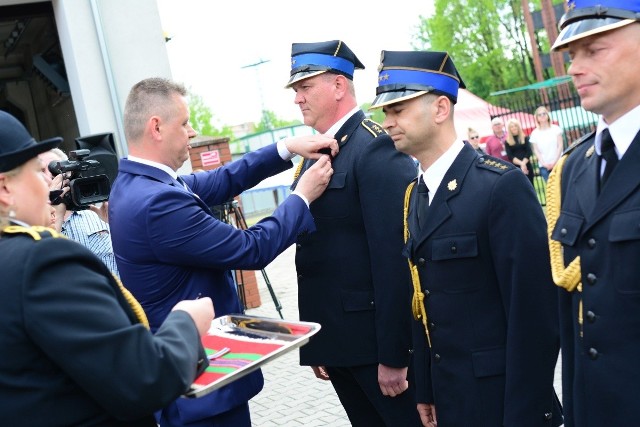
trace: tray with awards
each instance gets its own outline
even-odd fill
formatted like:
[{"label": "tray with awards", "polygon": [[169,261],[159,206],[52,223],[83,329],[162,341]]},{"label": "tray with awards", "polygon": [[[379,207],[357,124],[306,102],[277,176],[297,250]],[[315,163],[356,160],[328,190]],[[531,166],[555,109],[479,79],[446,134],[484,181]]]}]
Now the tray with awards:
[{"label": "tray with awards", "polygon": [[214,319],[208,334],[202,337],[202,341],[209,360],[209,366],[194,382],[185,396],[193,398],[205,395],[258,369],[265,364],[307,343],[310,337],[319,331],[320,325],[312,322],[290,321],[261,317],[241,315],[229,315]]}]

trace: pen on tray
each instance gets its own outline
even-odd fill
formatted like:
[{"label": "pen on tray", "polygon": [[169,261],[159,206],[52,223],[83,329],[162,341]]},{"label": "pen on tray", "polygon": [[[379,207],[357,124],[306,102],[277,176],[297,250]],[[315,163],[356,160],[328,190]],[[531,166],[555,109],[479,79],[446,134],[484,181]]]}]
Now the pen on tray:
[{"label": "pen on tray", "polygon": [[230,348],[226,347],[223,348],[217,352],[209,355],[207,356],[209,360],[213,360],[221,357],[230,351]]}]

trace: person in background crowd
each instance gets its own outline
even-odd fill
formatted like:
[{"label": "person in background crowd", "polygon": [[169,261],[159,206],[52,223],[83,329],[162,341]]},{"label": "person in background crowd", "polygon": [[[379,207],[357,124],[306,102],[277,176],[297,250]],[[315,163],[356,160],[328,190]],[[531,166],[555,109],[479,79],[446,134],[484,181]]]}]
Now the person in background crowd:
[{"label": "person in background crowd", "polygon": [[144,311],[101,261],[85,247],[65,238],[46,226],[50,223],[49,190],[38,155],[57,146],[63,140],[57,137],[37,143],[17,119],[0,110],[0,262],[3,267],[0,306],[0,347],[4,350],[0,362],[0,425],[14,427],[87,425],[109,427],[155,426],[153,412],[185,393],[193,381],[208,365],[200,338],[209,328],[214,314],[211,299],[178,302],[154,335],[149,330]]},{"label": "person in background crowd", "polygon": [[[419,426],[419,419],[416,411],[413,378],[407,378],[412,359],[410,315],[406,309],[410,300],[410,278],[402,254],[401,216],[403,190],[416,173],[413,159],[394,150],[393,142],[378,124],[366,118],[356,101],[353,78],[355,69],[365,68],[343,40],[314,43],[293,43],[290,79],[287,85],[295,92],[294,102],[299,106],[306,125],[338,141],[341,150],[333,160],[334,175],[326,192],[310,206],[317,228],[317,233],[298,235],[296,249],[296,263],[300,320],[319,322],[323,327],[300,351],[300,364],[311,366],[318,379],[330,380],[353,426]],[[298,189],[313,162],[306,159],[292,187]]]},{"label": "person in background crowd", "polygon": [[[135,84],[127,97],[124,114],[124,124],[129,156],[120,160],[118,175],[111,189],[109,217],[116,260],[122,278],[147,312],[152,330],[156,329],[170,313],[171,306],[180,300],[208,296],[213,299],[216,313],[220,316],[243,311],[231,270],[261,270],[295,241],[297,234],[315,231],[315,225],[308,206],[326,189],[333,171],[329,157],[317,151],[325,149],[334,156],[339,150],[334,138],[316,135],[309,139],[291,138],[246,154],[240,159],[214,170],[180,176],[176,172],[189,157],[190,141],[196,134],[189,122],[189,109],[184,86],[163,78],[148,78]],[[158,414],[160,426],[250,427],[251,423],[248,401],[263,388],[262,372],[255,371],[228,385],[197,399],[179,399]],[[295,192],[287,197],[272,215],[245,230],[238,229],[215,218],[209,207],[224,203],[266,178],[292,167],[293,152],[318,160]]]},{"label": "person in background crowd", "polygon": [[506,134],[502,118],[497,117],[492,119],[492,126],[493,134],[486,139],[485,150],[488,155],[504,160],[509,160],[507,156],[505,145],[506,139]]},{"label": "person in background crowd", "polygon": [[572,145],[554,167],[548,182],[547,212],[549,225],[551,258],[555,282],[559,286],[562,357],[563,400],[567,427],[624,426],[638,425],[640,406],[637,401],[640,391],[640,263],[640,172],[640,78],[640,0],[576,0],[570,2],[568,10],[560,21],[561,31],[553,46],[553,50],[567,50],[572,62],[568,69],[584,109],[600,115],[596,129]]},{"label": "person in background crowd", "polygon": [[[69,210],[59,197],[58,203],[54,205],[54,211],[52,227],[67,237],[80,243],[86,247],[102,260],[112,273],[119,276],[112,245],[110,231],[108,223],[108,202],[104,202],[99,206],[92,205],[86,210]],[[43,171],[50,184],[50,189],[55,190],[64,189],[66,194],[69,184],[68,179],[64,179],[64,174],[58,174],[55,178],[48,167],[49,163],[69,160],[67,156],[61,149],[55,148],[39,155],[43,165]]]},{"label": "person in background crowd", "polygon": [[530,141],[534,154],[538,160],[540,175],[546,182],[551,171],[560,157],[563,147],[563,132],[561,128],[551,122],[551,118],[549,112],[545,106],[541,106],[536,109],[535,113],[536,127],[530,135]]},{"label": "person in background crowd", "polygon": [[514,118],[510,118],[507,123],[506,151],[508,159],[515,165],[519,167],[522,172],[526,175],[530,183],[534,186],[534,178],[535,176],[533,166],[530,160],[532,153],[529,137],[525,135],[520,122]]},{"label": "person in background crowd", "polygon": [[469,127],[467,133],[468,141],[475,150],[481,155],[487,154],[486,153],[479,145],[480,141],[480,137],[478,133],[475,129]]},{"label": "person in background crowd", "polygon": [[544,216],[533,189],[522,173],[509,162],[478,154],[455,133],[454,110],[459,87],[465,86],[447,52],[423,51],[382,51],[378,88],[371,108],[383,108],[386,117],[382,125],[393,139],[396,149],[416,157],[420,163],[419,175],[406,190],[403,208],[406,244],[403,253],[408,257],[414,286],[413,313],[416,320],[413,324],[418,409],[424,426],[504,426],[509,427],[562,425],[561,411],[553,386],[554,372],[559,350],[557,296],[552,286]]}]

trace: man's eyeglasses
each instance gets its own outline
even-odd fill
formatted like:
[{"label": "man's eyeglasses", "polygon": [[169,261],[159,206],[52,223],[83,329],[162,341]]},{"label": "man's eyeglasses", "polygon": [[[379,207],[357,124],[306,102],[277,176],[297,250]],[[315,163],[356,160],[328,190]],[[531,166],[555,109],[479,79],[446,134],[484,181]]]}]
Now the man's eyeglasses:
[{"label": "man's eyeglasses", "polygon": [[470,139],[479,139],[479,136],[472,136],[470,137],[468,138]]}]

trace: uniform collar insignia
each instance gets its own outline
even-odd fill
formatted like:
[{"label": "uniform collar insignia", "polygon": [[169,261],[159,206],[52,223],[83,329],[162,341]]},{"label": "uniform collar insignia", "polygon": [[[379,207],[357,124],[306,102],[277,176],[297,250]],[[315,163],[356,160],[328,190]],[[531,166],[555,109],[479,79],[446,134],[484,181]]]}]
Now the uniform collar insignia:
[{"label": "uniform collar insignia", "polygon": [[457,181],[456,179],[452,179],[447,185],[448,190],[450,191],[454,191],[457,187]]},{"label": "uniform collar insignia", "polygon": [[586,151],[585,156],[586,158],[590,158],[593,154],[595,150],[595,146],[592,146]]},{"label": "uniform collar insignia", "polygon": [[348,135],[344,135],[341,139],[340,143],[341,142],[347,141],[346,140],[348,137]]}]

